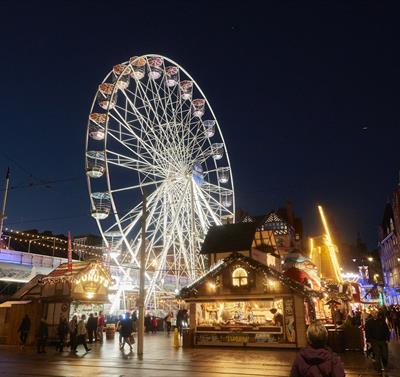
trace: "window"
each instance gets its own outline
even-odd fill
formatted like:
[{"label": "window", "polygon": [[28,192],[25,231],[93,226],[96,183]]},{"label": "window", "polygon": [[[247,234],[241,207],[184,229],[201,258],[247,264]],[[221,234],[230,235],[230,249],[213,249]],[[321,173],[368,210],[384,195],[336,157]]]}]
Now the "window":
[{"label": "window", "polygon": [[247,271],[243,268],[241,267],[239,267],[235,269],[232,274],[232,284],[234,287],[238,287],[247,286],[248,284],[248,275]]}]

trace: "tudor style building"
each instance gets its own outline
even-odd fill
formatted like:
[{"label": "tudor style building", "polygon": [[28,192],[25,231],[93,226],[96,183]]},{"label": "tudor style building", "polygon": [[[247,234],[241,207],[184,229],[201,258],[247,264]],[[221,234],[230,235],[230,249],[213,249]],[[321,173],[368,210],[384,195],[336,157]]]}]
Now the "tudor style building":
[{"label": "tudor style building", "polygon": [[[301,218],[295,217],[292,206],[292,203],[288,201],[285,206],[275,211],[272,211],[264,215],[256,216],[240,211],[237,216],[237,222],[249,222],[257,224],[257,233],[256,238],[261,236],[264,240],[268,240],[269,244],[275,248],[276,253],[283,258],[294,249],[303,250],[303,227]],[[278,266],[274,266],[275,268],[279,268]]]},{"label": "tudor style building", "polygon": [[379,241],[378,245],[379,249],[379,254],[381,261],[385,286],[386,288],[386,302],[400,304],[400,183],[394,193],[392,201],[387,203],[385,207],[383,217],[379,229]]}]

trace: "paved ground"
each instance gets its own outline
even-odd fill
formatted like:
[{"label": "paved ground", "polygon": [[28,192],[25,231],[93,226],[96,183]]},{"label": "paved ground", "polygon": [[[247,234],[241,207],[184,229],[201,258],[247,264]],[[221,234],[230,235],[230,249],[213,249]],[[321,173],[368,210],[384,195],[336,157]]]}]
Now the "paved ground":
[{"label": "paved ground", "polygon": [[[131,354],[128,350],[121,352],[118,348],[117,341],[107,341],[104,345],[96,344],[92,345],[92,351],[86,354],[81,348],[76,356],[66,352],[62,354],[57,353],[54,349],[49,347],[46,354],[36,354],[34,349],[29,347],[22,351],[15,347],[0,346],[0,376],[43,376],[47,377],[64,376],[116,377],[130,376],[157,377],[161,376],[186,377],[209,377],[213,376],[224,377],[268,376],[275,377],[285,377],[289,375],[290,367],[296,352],[291,350],[261,350],[226,348],[219,348],[175,349],[172,345],[172,337],[169,338],[163,334],[148,334],[145,339],[145,355],[141,361],[134,350]],[[340,356],[344,362],[347,376],[355,377],[364,376],[372,377],[381,375],[373,371],[370,361],[358,352],[348,352]],[[391,364],[389,370],[383,375],[400,377],[400,343],[391,343]]]}]

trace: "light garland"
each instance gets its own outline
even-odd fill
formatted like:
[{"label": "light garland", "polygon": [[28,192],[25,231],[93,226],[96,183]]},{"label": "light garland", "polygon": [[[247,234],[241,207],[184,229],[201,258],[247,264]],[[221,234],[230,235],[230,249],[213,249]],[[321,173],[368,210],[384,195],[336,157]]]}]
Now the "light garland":
[{"label": "light garland", "polygon": [[[42,242],[36,241],[36,239],[31,239],[19,238],[16,236],[5,235],[15,241],[20,242],[31,243],[42,247],[46,247],[54,250],[67,251],[68,251],[68,248],[64,247],[49,245]],[[99,253],[95,253],[82,249],[77,249],[76,246],[78,244],[73,244],[73,252],[78,253],[78,252],[84,254],[99,257],[102,255]],[[51,238],[50,236],[51,240],[53,240],[52,236]],[[21,234],[23,233],[18,233]]]},{"label": "light garland", "polygon": [[[23,236],[32,237],[36,239],[55,240],[58,242],[67,244],[69,240],[65,240],[61,238],[58,238],[54,236],[43,236],[39,234],[33,234],[8,228],[5,228],[4,231],[7,232],[17,234]],[[104,248],[100,246],[84,245],[73,241],[73,243],[82,247],[94,249],[102,249]]]}]

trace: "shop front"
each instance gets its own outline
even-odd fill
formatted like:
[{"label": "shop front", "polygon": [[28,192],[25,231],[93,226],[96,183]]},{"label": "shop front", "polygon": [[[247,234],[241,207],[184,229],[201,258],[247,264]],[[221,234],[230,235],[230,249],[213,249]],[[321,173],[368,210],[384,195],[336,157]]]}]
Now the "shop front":
[{"label": "shop front", "polygon": [[269,267],[251,258],[238,253],[233,254],[217,262],[209,272],[190,285],[180,291],[180,297],[189,305],[190,325],[194,346],[223,346],[297,348],[306,345],[306,324],[315,317],[313,296],[318,295],[314,291]]}]

